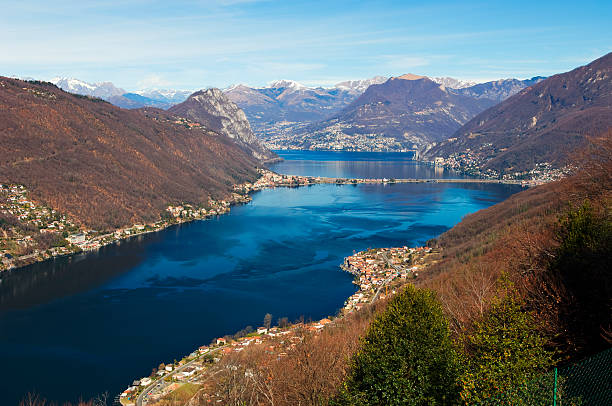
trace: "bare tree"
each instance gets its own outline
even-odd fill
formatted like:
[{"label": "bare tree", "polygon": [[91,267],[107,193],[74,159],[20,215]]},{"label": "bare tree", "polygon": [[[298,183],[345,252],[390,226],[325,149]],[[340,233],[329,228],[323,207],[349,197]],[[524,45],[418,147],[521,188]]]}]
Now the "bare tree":
[{"label": "bare tree", "polygon": [[264,317],[263,324],[263,325],[266,329],[270,329],[272,320],[272,316],[270,313],[266,313]]}]

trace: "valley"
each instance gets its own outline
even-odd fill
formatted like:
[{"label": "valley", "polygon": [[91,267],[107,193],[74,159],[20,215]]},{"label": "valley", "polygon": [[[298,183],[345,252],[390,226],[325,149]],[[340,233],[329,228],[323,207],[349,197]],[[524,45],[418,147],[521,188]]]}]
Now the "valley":
[{"label": "valley", "polygon": [[0,406],[323,406],[520,405],[596,406],[612,404],[612,55],[610,48],[612,6],[599,2],[462,2],[219,0],[56,2],[33,1],[3,3],[0,26],[3,36],[0,79],[0,360],[5,369],[0,380]]}]

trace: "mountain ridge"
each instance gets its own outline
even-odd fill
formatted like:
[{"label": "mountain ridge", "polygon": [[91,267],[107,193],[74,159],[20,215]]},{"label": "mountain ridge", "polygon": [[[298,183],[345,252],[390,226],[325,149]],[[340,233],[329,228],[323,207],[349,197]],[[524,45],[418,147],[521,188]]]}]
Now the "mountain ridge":
[{"label": "mountain ridge", "polygon": [[183,102],[168,109],[169,113],[197,122],[233,140],[244,150],[260,161],[275,160],[277,156],[262,145],[253,132],[245,113],[220,90],[215,88],[194,92]]},{"label": "mountain ridge", "polygon": [[608,130],[612,125],[612,53],[608,53],[595,61],[567,72],[555,75],[526,88],[499,104],[479,114],[461,128],[449,139],[432,149],[428,154],[430,158],[436,156],[446,158],[470,151],[480,161],[480,167],[503,173],[528,170],[540,163],[547,163],[555,167],[566,165],[570,153],[585,142],[587,135],[598,136]]},{"label": "mountain ridge", "polygon": [[32,83],[0,76],[0,154],[3,158],[0,163],[0,182],[22,184],[30,190],[33,198],[71,216],[91,229],[106,230],[145,221],[157,220],[169,204],[189,203],[206,206],[210,198],[220,199],[231,194],[233,184],[256,178],[256,161],[224,136],[200,126],[187,127],[173,115],[159,109],[125,110],[99,99],[68,93],[49,83],[40,82]]}]

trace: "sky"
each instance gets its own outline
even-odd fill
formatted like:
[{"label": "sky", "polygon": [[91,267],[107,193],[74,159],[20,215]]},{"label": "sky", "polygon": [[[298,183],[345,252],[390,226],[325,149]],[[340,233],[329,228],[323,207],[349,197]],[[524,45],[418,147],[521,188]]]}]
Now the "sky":
[{"label": "sky", "polygon": [[236,82],[258,87],[277,79],[291,79],[310,86],[329,86],[344,80],[412,73],[435,77],[448,76],[467,80],[482,81],[513,77],[522,78],[566,72],[612,51],[612,1],[448,1],[190,0],[157,1],[141,0],[0,0],[0,75],[48,80],[55,76],[72,77],[91,82],[109,81],[127,90],[162,88],[193,90],[210,87],[224,88]]}]

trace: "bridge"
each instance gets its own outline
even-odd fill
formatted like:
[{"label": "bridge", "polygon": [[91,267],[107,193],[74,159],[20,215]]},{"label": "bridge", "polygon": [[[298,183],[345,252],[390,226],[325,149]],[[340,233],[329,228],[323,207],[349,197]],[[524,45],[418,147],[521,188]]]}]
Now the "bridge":
[{"label": "bridge", "polygon": [[399,179],[387,178],[379,179],[357,178],[340,178],[317,177],[312,178],[316,183],[339,184],[350,184],[373,183],[391,184],[400,183],[476,183],[499,184],[514,184],[528,186],[536,185],[535,183],[527,181],[519,180],[482,179],[470,178],[472,179],[443,179],[439,178],[419,179]]}]

